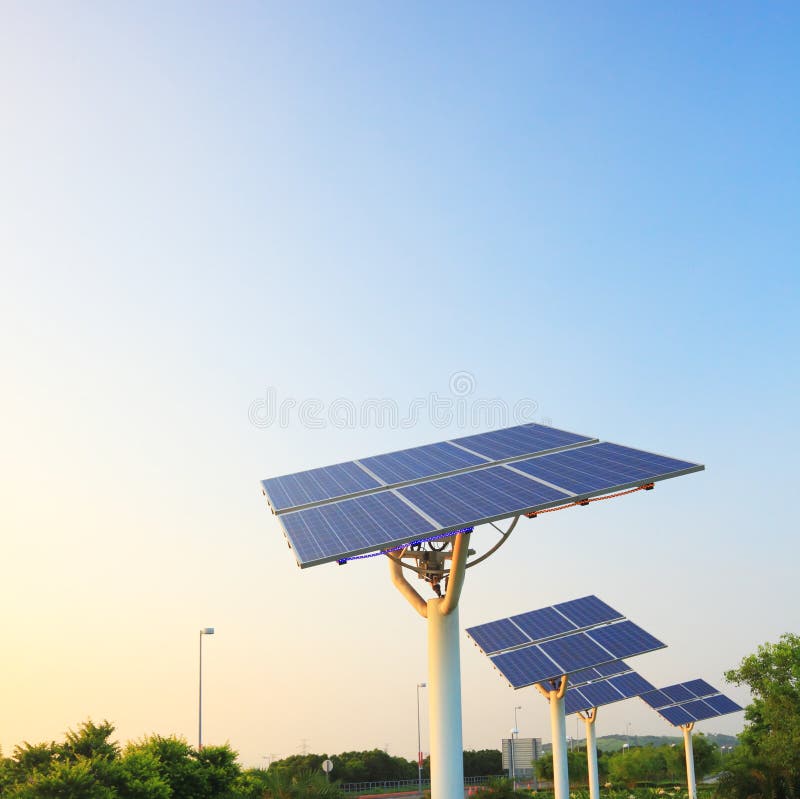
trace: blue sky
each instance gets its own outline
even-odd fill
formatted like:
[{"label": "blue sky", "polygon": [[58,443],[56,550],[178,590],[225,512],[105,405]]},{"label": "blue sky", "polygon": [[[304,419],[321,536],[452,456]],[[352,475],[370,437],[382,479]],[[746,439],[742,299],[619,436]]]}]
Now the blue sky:
[{"label": "blue sky", "polygon": [[[414,685],[425,677],[424,631],[374,561],[299,573],[257,489],[262,477],[440,439],[463,431],[424,416],[409,430],[358,424],[355,428],[253,425],[248,411],[271,390],[281,399],[390,399],[401,408],[434,392],[448,397],[453,373],[471,374],[469,400],[536,401],[535,417],[561,427],[705,463],[708,471],[631,498],[521,529],[465,588],[461,622],[468,625],[593,591],[665,639],[670,649],[642,658],[642,672],[663,683],[701,676],[714,683],[756,645],[798,627],[796,520],[791,504],[797,432],[799,122],[798,8],[792,3],[422,4],[64,4],[8,2],[0,11],[0,222],[3,472],[0,520],[4,545],[2,599],[7,614],[0,745],[54,737],[89,715],[115,720],[124,740],[154,731],[194,736],[196,629],[217,625],[207,658],[207,741],[229,740],[252,765],[266,753],[290,754],[304,737],[313,751],[379,747],[410,756],[415,749]],[[521,734],[549,736],[544,702],[509,691],[463,639],[465,743],[496,747],[519,703]],[[601,716],[598,733],[667,731],[653,713],[628,703]],[[720,731],[738,731],[737,716],[718,722]]]}]

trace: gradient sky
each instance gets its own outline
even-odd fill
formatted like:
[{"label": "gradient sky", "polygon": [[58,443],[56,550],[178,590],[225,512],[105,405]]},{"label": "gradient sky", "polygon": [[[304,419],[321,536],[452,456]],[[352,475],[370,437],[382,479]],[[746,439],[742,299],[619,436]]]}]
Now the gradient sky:
[{"label": "gradient sky", "polygon": [[[401,407],[466,386],[461,402],[527,400],[537,421],[707,464],[707,471],[665,483],[652,492],[521,523],[508,545],[468,576],[460,609],[462,627],[593,592],[663,639],[670,648],[638,659],[638,670],[658,685],[700,676],[725,689],[722,674],[761,644],[800,627],[796,506],[800,169],[800,7],[795,3],[199,3],[6,2],[0,4],[0,346],[2,353],[0,500],[2,630],[0,746],[57,738],[86,718],[113,720],[123,741],[154,732],[196,738],[197,630],[212,624],[218,633],[205,641],[205,742],[231,742],[248,766],[265,756],[379,747],[411,758],[416,750],[415,684],[426,679],[425,625],[393,589],[380,559],[300,571],[260,493],[261,478],[503,425],[467,419],[441,425],[424,411],[414,425],[311,425],[292,411],[283,425],[258,423],[265,402],[389,399]],[[520,703],[520,734],[550,739],[546,703],[531,689],[513,693],[462,636],[465,745],[498,747]],[[667,724],[637,700],[600,711],[597,733],[667,734]],[[703,731],[737,733],[740,714],[698,726]],[[492,531],[476,531],[474,544],[495,542]]]}]

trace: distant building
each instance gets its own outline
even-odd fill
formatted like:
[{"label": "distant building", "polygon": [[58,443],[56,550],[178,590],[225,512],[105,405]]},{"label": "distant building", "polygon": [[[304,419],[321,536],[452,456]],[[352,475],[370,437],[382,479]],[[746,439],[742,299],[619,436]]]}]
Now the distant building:
[{"label": "distant building", "polygon": [[[540,738],[514,738],[513,743],[513,760],[516,779],[531,779],[534,775],[534,761],[539,759],[542,753],[542,742]],[[505,772],[510,773],[512,761],[512,739],[502,739],[502,765]]]}]

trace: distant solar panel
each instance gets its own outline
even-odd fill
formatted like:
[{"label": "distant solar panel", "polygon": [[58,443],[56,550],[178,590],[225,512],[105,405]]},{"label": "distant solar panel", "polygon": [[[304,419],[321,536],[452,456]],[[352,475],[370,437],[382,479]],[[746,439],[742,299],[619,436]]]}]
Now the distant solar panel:
[{"label": "distant solar panel", "polygon": [[693,699],[695,696],[688,688],[683,685],[679,684],[661,689],[663,693],[667,695],[674,705],[683,702]]},{"label": "distant solar panel", "polygon": [[[302,568],[419,540],[415,536],[445,535],[452,531],[528,513],[534,513],[633,485],[642,485],[704,468],[701,466],[615,445],[588,443],[593,440],[533,424],[490,433],[481,452],[463,450],[465,439],[474,446],[474,436],[305,472],[264,480],[263,487]],[[604,606],[579,606],[555,609],[580,628],[614,610]],[[463,466],[462,451],[466,459],[501,456],[535,446],[552,448],[532,458],[529,452],[511,463],[483,462]],[[415,481],[384,485],[381,481],[398,481],[414,474]],[[456,468],[457,473],[444,476],[432,470]],[[556,475],[563,475],[565,484],[552,482]],[[573,448],[553,452],[555,445]],[[574,483],[577,474],[586,483]]]},{"label": "distant solar panel", "polygon": [[608,680],[624,697],[628,698],[638,696],[648,691],[653,690],[654,686],[640,675],[632,670],[631,672],[612,677]]},{"label": "distant solar panel", "polygon": [[653,689],[653,685],[635,672],[630,672],[578,687],[569,687],[565,696],[565,713],[568,715],[572,713],[587,711],[593,708],[638,696],[642,693]]},{"label": "distant solar panel", "polygon": [[560,666],[562,674],[567,674],[610,661],[615,659],[608,651],[591,640],[587,633],[579,632],[544,642],[540,646],[545,653]]},{"label": "distant solar panel", "polygon": [[[583,685],[613,674],[618,675],[629,670],[628,664],[618,658],[596,635],[601,632],[618,649],[622,640],[628,656],[663,647],[662,643],[631,622],[623,619],[609,623],[604,621],[587,630],[576,630],[574,626],[557,636],[520,645],[517,630],[521,630],[520,620],[528,620],[528,633],[551,632],[559,627],[554,616],[545,612],[564,607],[578,620],[585,623],[612,615],[619,620],[620,614],[592,595],[577,600],[468,628],[466,632],[490,658],[493,664],[515,689],[568,675],[572,686]],[[610,684],[621,696],[626,685],[624,681],[619,689]],[[608,635],[617,627],[623,627],[619,635]],[[504,643],[509,647],[504,651],[500,650]],[[540,624],[541,619],[549,620],[547,624]],[[636,650],[636,642],[643,648]]]},{"label": "distant solar panel", "polygon": [[554,605],[555,610],[568,618],[578,628],[588,628],[602,623],[624,618],[624,616],[597,597],[593,595]]},{"label": "distant solar panel", "polygon": [[697,720],[679,706],[674,705],[658,710],[658,713],[664,717],[668,721],[675,726],[681,726]]},{"label": "distant solar panel", "polygon": [[619,623],[596,628],[586,634],[611,653],[614,660],[659,649],[665,647],[663,643],[632,622],[624,621]]},{"label": "distant solar panel", "polygon": [[530,646],[495,655],[490,658],[493,664],[514,688],[521,688],[539,682],[560,677],[563,673],[560,666],[554,663],[541,649],[538,645],[530,645]]},{"label": "distant solar panel", "polygon": [[479,625],[470,629],[470,634],[475,642],[487,655],[519,646],[530,642],[530,638],[509,619],[502,619],[497,621]]},{"label": "distant solar panel", "polygon": [[548,607],[510,617],[514,624],[526,633],[531,641],[538,641],[576,629],[576,625],[553,607]]},{"label": "distant solar panel", "polygon": [[699,721],[742,710],[740,706],[705,681],[699,679],[677,684],[643,694],[641,698],[674,726],[681,726],[695,721]]}]

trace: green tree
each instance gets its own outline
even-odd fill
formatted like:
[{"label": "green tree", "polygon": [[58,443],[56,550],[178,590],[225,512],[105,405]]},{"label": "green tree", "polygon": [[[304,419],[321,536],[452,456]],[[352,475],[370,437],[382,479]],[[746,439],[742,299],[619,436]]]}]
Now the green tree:
[{"label": "green tree", "polygon": [[465,777],[483,776],[500,775],[502,772],[502,754],[500,750],[494,749],[484,749],[482,750],[465,750],[463,754],[464,772]]},{"label": "green tree", "polygon": [[726,680],[738,685],[748,685],[754,701],[745,709],[746,728],[739,737],[742,745],[738,747],[727,760],[725,773],[720,781],[720,792],[722,796],[742,798],[755,795],[775,799],[795,799],[800,796],[800,637],[786,632],[777,643],[766,643],[741,661],[738,668],[726,672]]}]

